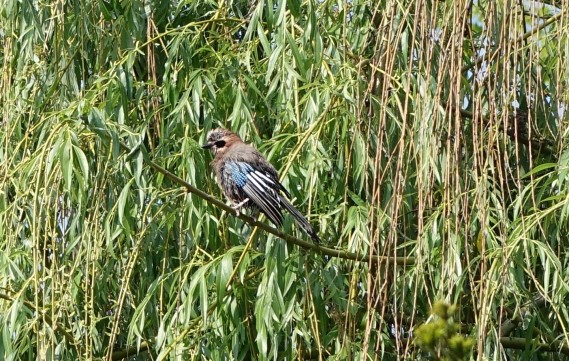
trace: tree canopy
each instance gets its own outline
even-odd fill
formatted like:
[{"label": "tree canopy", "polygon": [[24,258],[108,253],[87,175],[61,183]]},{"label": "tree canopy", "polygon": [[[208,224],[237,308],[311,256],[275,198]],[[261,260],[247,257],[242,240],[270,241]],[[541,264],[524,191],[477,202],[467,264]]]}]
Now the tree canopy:
[{"label": "tree canopy", "polygon": [[[569,122],[566,110],[569,99],[569,0],[516,1],[358,0],[347,1],[277,0],[263,1],[131,0],[3,1],[0,7],[0,127],[0,358],[7,360],[254,360],[543,359],[569,360]],[[225,204],[210,167],[211,154],[200,148],[209,128],[227,127],[260,150],[276,168],[295,205],[312,222],[323,242],[315,245],[287,217],[281,230],[251,214],[238,214]]]}]

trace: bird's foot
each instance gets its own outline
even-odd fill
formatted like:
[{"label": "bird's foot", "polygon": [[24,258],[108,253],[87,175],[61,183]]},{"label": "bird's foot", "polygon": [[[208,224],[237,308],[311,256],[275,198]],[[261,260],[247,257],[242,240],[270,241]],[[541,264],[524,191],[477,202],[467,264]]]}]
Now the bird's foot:
[{"label": "bird's foot", "polygon": [[249,198],[245,198],[243,201],[237,204],[232,205],[231,207],[236,210],[239,211],[241,207],[243,207],[249,200]]}]

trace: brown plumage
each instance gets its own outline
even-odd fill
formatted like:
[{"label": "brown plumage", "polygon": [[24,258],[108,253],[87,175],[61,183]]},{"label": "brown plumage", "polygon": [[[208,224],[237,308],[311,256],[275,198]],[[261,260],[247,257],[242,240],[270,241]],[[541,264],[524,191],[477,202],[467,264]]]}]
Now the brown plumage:
[{"label": "brown plumage", "polygon": [[216,173],[217,181],[226,197],[231,201],[236,209],[242,206],[260,209],[279,228],[283,223],[282,209],[286,209],[294,217],[297,224],[316,242],[320,241],[313,227],[306,219],[281,193],[290,198],[290,194],[279,181],[278,174],[274,167],[253,147],[243,142],[238,135],[224,128],[217,128],[209,132],[207,136],[207,143],[202,146],[206,149],[211,149],[215,155],[214,159],[211,163]]}]

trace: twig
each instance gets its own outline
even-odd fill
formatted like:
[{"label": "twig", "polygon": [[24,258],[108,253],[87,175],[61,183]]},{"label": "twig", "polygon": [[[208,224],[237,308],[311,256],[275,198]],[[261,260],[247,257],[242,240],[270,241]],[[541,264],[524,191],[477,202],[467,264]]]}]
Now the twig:
[{"label": "twig", "polygon": [[[56,323],[54,323],[51,317],[37,308],[32,302],[24,300],[23,304],[32,309],[38,316],[38,318],[43,318],[47,324],[51,327],[54,332],[60,332],[68,342],[75,346],[78,352],[81,352],[77,342],[72,334],[71,334],[66,330],[61,327]],[[16,302],[17,300],[12,297],[5,294],[0,294],[0,299],[2,299],[11,302]]]},{"label": "twig", "polygon": [[[306,249],[309,249],[328,256],[364,262],[369,262],[371,260],[382,263],[394,262],[398,265],[411,265],[415,263],[415,257],[405,257],[371,256],[326,247],[310,242],[304,241],[298,238],[282,232],[268,225],[246,215],[242,214],[214,197],[196,188],[181,178],[172,173],[149,159],[147,155],[144,151],[140,150],[143,154],[144,161],[152,168],[174,182],[184,187],[190,193],[194,194],[210,203],[211,203],[238,218],[251,225],[262,229],[290,243]],[[130,154],[132,150],[121,142],[121,147]]]},{"label": "twig", "polygon": [[[514,42],[515,43],[521,42],[533,35],[537,33],[546,27],[552,24],[564,16],[564,12],[560,11],[559,13],[551,17],[546,21],[540,25],[534,28],[515,39]],[[501,47],[499,47],[487,55],[481,57],[476,60],[471,64],[464,66],[461,70],[462,74],[463,73],[470,70],[474,67],[481,65],[485,61],[492,59],[497,56],[501,49]]]},{"label": "twig", "polygon": [[131,346],[124,349],[113,352],[111,358],[112,361],[116,361],[145,352],[149,351],[149,346],[148,342],[144,341],[140,344],[139,348],[138,346]]}]

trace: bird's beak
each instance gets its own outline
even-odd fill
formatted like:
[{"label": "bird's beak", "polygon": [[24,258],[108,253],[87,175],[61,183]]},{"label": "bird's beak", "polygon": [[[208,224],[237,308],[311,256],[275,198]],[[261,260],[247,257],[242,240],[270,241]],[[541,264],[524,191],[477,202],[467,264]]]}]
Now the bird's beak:
[{"label": "bird's beak", "polygon": [[204,149],[209,149],[213,147],[214,145],[214,143],[207,143],[201,146]]}]

